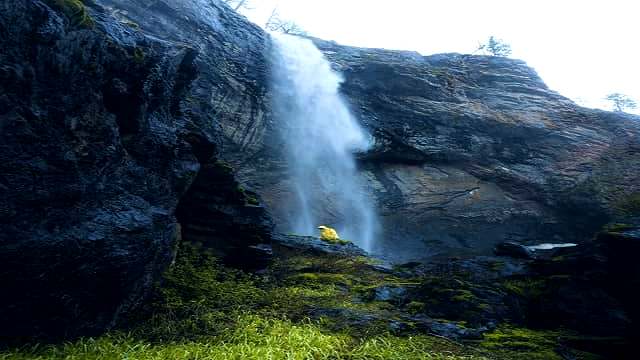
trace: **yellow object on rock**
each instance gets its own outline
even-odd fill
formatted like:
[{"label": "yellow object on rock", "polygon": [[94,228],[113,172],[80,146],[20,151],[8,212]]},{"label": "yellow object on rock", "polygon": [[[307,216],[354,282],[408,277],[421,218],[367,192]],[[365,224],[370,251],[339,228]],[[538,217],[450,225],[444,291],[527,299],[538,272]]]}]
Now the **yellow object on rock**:
[{"label": "yellow object on rock", "polygon": [[335,229],[323,225],[321,226],[317,226],[320,231],[320,239],[327,242],[332,243],[339,243],[340,241],[339,235],[337,233]]}]

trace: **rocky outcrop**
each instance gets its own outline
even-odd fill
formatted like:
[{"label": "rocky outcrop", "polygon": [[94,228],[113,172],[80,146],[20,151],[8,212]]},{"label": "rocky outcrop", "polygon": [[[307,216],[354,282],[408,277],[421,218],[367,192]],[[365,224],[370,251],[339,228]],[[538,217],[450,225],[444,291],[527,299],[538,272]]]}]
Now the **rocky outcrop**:
[{"label": "rocky outcrop", "polygon": [[403,221],[408,233],[385,238],[419,238],[434,247],[454,247],[484,252],[498,241],[534,242],[539,241],[570,242],[583,240],[612,218],[624,218],[629,215],[618,209],[629,196],[638,193],[638,176],[640,168],[640,117],[582,108],[547,88],[537,74],[522,61],[493,57],[449,54],[423,57],[413,53],[347,48],[319,41],[319,45],[345,76],[344,90],[355,111],[375,136],[376,146],[364,159],[369,160],[368,171],[373,183],[378,185],[377,196],[385,222],[393,224]]},{"label": "rocky outcrop", "polygon": [[181,199],[176,212],[176,216],[180,226],[182,239],[191,242],[200,243],[213,250],[218,257],[224,260],[229,265],[249,270],[254,270],[266,267],[270,259],[269,252],[266,247],[271,241],[271,231],[273,224],[255,194],[242,188],[234,179],[232,170],[228,165],[218,161],[214,164],[209,163],[203,164],[198,175],[189,190]]},{"label": "rocky outcrop", "polygon": [[288,235],[282,234],[278,234],[273,237],[274,246],[286,247],[324,254],[339,255],[355,257],[360,256],[367,256],[366,252],[352,243],[341,244],[328,242],[315,237],[307,236]]},{"label": "rocky outcrop", "polygon": [[[262,240],[269,226],[255,198],[234,189],[239,188],[232,175],[217,174],[211,169],[223,147],[221,127],[236,123],[259,122],[262,110],[251,105],[265,93],[266,62],[262,53],[266,43],[264,33],[223,5],[207,1],[87,1],[11,0],[0,3],[0,160],[0,273],[4,292],[0,300],[0,338],[45,336],[62,337],[99,332],[118,323],[123,315],[138,307],[160,273],[170,264],[180,234],[176,219],[176,208],[189,217],[182,220],[185,240],[202,240],[194,230],[203,220],[192,213],[215,217],[216,236],[208,236],[209,245],[224,241],[250,245]],[[207,190],[206,205],[196,203],[203,189]]]}]

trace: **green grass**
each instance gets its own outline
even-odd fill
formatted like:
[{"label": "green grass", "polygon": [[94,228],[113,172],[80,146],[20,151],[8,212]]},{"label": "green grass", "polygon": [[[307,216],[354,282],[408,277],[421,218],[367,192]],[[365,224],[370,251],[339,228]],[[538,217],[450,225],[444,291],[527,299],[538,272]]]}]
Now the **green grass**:
[{"label": "green grass", "polygon": [[[258,276],[225,267],[210,252],[198,245],[180,244],[177,261],[166,273],[147,307],[128,321],[130,327],[95,338],[86,338],[63,344],[27,346],[0,352],[0,360],[47,359],[86,360],[225,359],[452,359],[559,359],[553,351],[555,334],[508,327],[503,327],[489,334],[473,348],[436,337],[412,332],[401,335],[389,333],[388,320],[399,320],[400,310],[392,304],[362,297],[377,286],[399,284],[416,285],[417,278],[398,278],[393,275],[375,271],[367,258],[347,258],[331,255],[315,255],[292,252],[280,257],[266,274]],[[411,313],[422,312],[430,304],[414,301],[403,306]],[[460,301],[471,301],[471,292],[456,289],[452,292],[447,289],[446,295],[460,296]],[[316,310],[338,310],[309,318]],[[368,316],[372,321],[360,321]],[[451,285],[465,285],[459,281]]]},{"label": "green grass", "polygon": [[384,360],[389,359],[485,359],[484,357],[464,354],[455,349],[456,346],[442,340],[426,336],[420,336],[403,338],[386,335],[377,336],[363,341],[358,341],[345,334],[328,334],[311,322],[296,324],[286,320],[265,319],[254,315],[243,315],[237,321],[237,327],[217,337],[201,341],[155,344],[139,340],[129,335],[119,334],[104,336],[97,339],[85,339],[59,346],[36,347],[13,352],[9,354],[0,354],[1,360],[21,360],[25,359],[42,360],[81,360],[114,360],[118,359],[137,360],[194,359],[206,360],[223,359],[376,359]]},{"label": "green grass", "polygon": [[513,279],[505,280],[502,285],[508,291],[516,295],[530,299],[535,299],[541,297],[548,288],[548,285],[544,279],[536,279],[526,278],[524,279]]},{"label": "green grass", "polygon": [[640,214],[640,192],[634,192],[625,194],[621,193],[621,197],[612,205],[617,210],[618,214],[623,216],[625,218],[632,216],[636,216]]},{"label": "green grass", "polygon": [[634,229],[634,226],[632,225],[621,223],[612,223],[614,224],[609,224],[604,227],[604,232],[617,233],[623,232],[625,231]]},{"label": "green grass", "polygon": [[293,254],[274,265],[267,275],[259,277],[222,266],[210,252],[198,245],[181,244],[176,262],[166,274],[149,306],[128,322],[136,324],[129,329],[111,333],[95,339],[87,338],[59,345],[26,347],[0,353],[0,360],[45,359],[86,360],[219,359],[484,359],[464,347],[438,338],[424,335],[409,337],[396,336],[386,332],[383,327],[370,327],[368,331],[356,331],[339,319],[319,318],[311,320],[305,316],[311,309],[325,308],[343,308],[352,311],[381,311],[390,305],[385,303],[355,304],[350,301],[349,287],[397,280],[373,271],[365,259],[351,259],[323,256],[302,256]]}]

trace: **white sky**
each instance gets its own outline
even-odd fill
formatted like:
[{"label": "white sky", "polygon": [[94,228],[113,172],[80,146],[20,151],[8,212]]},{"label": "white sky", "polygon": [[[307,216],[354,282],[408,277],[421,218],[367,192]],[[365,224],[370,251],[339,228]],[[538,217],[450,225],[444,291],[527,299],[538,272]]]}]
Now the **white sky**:
[{"label": "white sky", "polygon": [[492,34],[512,45],[512,57],[522,59],[535,68],[546,83],[553,89],[585,106],[607,108],[608,104],[602,98],[612,92],[619,92],[634,98],[640,107],[640,0],[437,0],[250,0],[252,9],[242,12],[257,24],[262,26],[275,6],[283,19],[293,20],[313,36],[348,45],[418,51],[424,55],[447,52],[471,53]]}]

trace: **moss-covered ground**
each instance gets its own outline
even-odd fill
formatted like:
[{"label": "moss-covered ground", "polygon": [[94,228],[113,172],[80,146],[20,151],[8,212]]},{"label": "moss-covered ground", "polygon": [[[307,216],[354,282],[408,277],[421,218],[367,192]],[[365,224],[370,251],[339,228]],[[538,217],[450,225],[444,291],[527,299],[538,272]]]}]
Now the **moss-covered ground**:
[{"label": "moss-covered ground", "polygon": [[[412,329],[407,315],[423,312],[429,304],[425,302],[375,299],[376,289],[383,287],[420,287],[423,279],[377,270],[369,259],[312,254],[292,250],[279,256],[268,270],[260,275],[250,274],[222,266],[211,253],[199,246],[182,243],[176,262],[166,273],[148,306],[129,321],[129,327],[95,338],[85,338],[58,345],[30,345],[0,352],[0,359],[129,359],[419,359],[561,359],[556,352],[558,334],[554,332],[540,332],[514,327],[502,326],[484,335],[484,339],[466,345]],[[475,294],[463,288],[459,291],[442,290],[452,301],[471,302]],[[407,326],[401,331],[395,330],[390,324],[403,321]]]},{"label": "moss-covered ground", "polygon": [[45,2],[54,8],[62,12],[68,19],[71,25],[82,28],[90,28],[94,26],[94,22],[87,10],[84,0],[46,0]]}]

